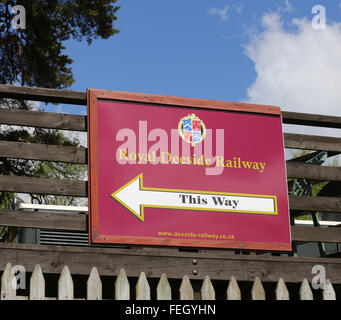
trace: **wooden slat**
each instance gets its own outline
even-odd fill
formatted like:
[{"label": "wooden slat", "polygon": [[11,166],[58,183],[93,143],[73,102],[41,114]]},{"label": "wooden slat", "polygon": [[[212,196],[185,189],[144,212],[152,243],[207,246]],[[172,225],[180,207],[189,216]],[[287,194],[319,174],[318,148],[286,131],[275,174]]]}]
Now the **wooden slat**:
[{"label": "wooden slat", "polygon": [[324,228],[309,227],[301,226],[292,226],[291,229],[292,240],[299,242],[320,242],[341,243],[341,228],[332,227]]},{"label": "wooden slat", "polygon": [[289,293],[284,281],[284,280],[281,276],[278,280],[276,287],[275,294],[276,296],[276,300],[289,300]]},{"label": "wooden slat", "polygon": [[304,278],[301,284],[300,290],[299,292],[300,300],[313,300],[313,294],[307,279],[305,278]]},{"label": "wooden slat", "polygon": [[309,164],[300,164],[292,163],[288,162],[286,165],[287,169],[287,178],[304,178],[313,180],[330,181],[341,181],[341,167],[333,167],[321,166]]},{"label": "wooden slat", "polygon": [[17,282],[16,281],[14,273],[12,269],[12,263],[8,262],[3,270],[5,270],[4,271],[1,277],[1,300],[15,300],[16,298],[16,287],[12,284]]},{"label": "wooden slat", "polygon": [[65,265],[62,270],[60,277],[58,281],[58,300],[73,300],[74,298],[74,287],[72,277],[69,269],[67,265]]},{"label": "wooden slat", "polygon": [[87,197],[87,182],[83,181],[69,180],[59,180],[55,179],[41,178],[18,176],[0,175],[0,191],[17,192],[36,194],[66,195],[83,197]]},{"label": "wooden slat", "polygon": [[38,144],[26,143],[22,142],[0,141],[0,157],[23,159],[40,160],[52,161],[57,162],[65,162],[79,164],[87,164],[87,149],[82,147],[66,146],[58,145]]},{"label": "wooden slat", "polygon": [[150,300],[151,295],[150,294],[150,287],[148,281],[144,272],[141,272],[137,283],[136,286],[136,300]]},{"label": "wooden slat", "polygon": [[[60,213],[38,212],[7,210],[0,210],[0,226],[6,226],[25,227],[45,229],[65,230],[82,231],[87,231],[87,215],[83,214],[64,214]],[[306,242],[320,242],[341,243],[341,228],[332,227],[326,228],[320,228],[301,226],[291,226],[292,239],[293,241]]]},{"label": "wooden slat", "polygon": [[[26,177],[16,176],[0,175],[0,191],[31,193],[43,194],[64,195],[87,197],[87,181],[62,180],[43,178]],[[295,196],[289,195],[290,208],[294,210],[300,210],[304,211],[307,210],[327,212],[341,212],[341,198],[327,197],[296,196]]]},{"label": "wooden slat", "polygon": [[87,231],[87,215],[79,213],[73,214],[53,213],[49,212],[39,212],[7,210],[0,210],[0,225],[5,226],[24,227],[46,229],[66,230],[79,231]]},{"label": "wooden slat", "polygon": [[[87,149],[80,147],[39,144],[33,144],[20,142],[0,141],[0,157],[16,158],[38,160],[54,161],[82,164],[87,164]],[[303,178],[326,181],[326,180],[335,181],[341,181],[341,167],[334,167],[320,166],[308,164],[298,164],[289,162],[287,165],[287,174],[288,178]]]},{"label": "wooden slat", "polygon": [[341,138],[321,136],[309,135],[300,134],[284,133],[284,137],[285,147],[288,148],[301,149],[312,150],[335,151],[341,151]]},{"label": "wooden slat", "polygon": [[256,277],[254,282],[252,288],[251,292],[252,300],[266,300],[265,291],[263,286],[259,277]]},{"label": "wooden slat", "polygon": [[325,288],[323,290],[323,300],[336,300],[336,294],[332,284],[330,280],[328,278],[326,281]]},{"label": "wooden slat", "polygon": [[215,291],[209,276],[206,276],[203,282],[201,289],[201,299],[204,300],[215,300],[216,298]]},{"label": "wooden slat", "polygon": [[180,300],[194,300],[194,292],[189,278],[188,275],[184,275],[184,276],[181,283],[179,291],[180,296]]},{"label": "wooden slat", "polygon": [[341,117],[324,115],[314,114],[301,113],[293,112],[287,112],[283,111],[282,114],[283,123],[290,124],[300,125],[313,126],[323,127],[336,128],[341,128]]},{"label": "wooden slat", "polygon": [[241,300],[241,292],[235,277],[233,275],[230,279],[226,294],[227,296],[227,300]]},{"label": "wooden slat", "polygon": [[34,268],[33,272],[30,279],[30,290],[29,299],[32,300],[44,300],[45,298],[45,280],[43,275],[42,270],[39,264],[36,264]]},{"label": "wooden slat", "polygon": [[341,258],[311,258],[261,255],[252,256],[246,255],[231,255],[219,250],[215,252],[180,252],[174,249],[137,249],[86,247],[61,246],[0,243],[0,270],[4,270],[6,261],[11,261],[13,265],[24,265],[27,272],[31,272],[36,264],[40,264],[45,273],[60,274],[63,265],[69,265],[73,275],[80,274],[87,275],[95,264],[102,276],[117,276],[120,269],[124,268],[130,277],[139,277],[142,268],[150,278],[157,278],[164,272],[171,278],[181,279],[186,270],[192,271],[192,262],[195,258],[198,262],[195,269],[199,272],[196,276],[191,275],[192,279],[203,279],[207,275],[213,280],[228,280],[233,274],[237,281],[253,281],[257,275],[265,282],[276,282],[280,276],[288,282],[300,282],[304,278],[312,279],[312,266],[323,265],[329,278],[334,285],[341,282]]},{"label": "wooden slat", "polygon": [[93,267],[89,276],[87,283],[87,300],[102,300],[102,284],[98,271],[96,267]]},{"label": "wooden slat", "polygon": [[157,300],[171,300],[172,298],[172,294],[170,285],[167,278],[166,274],[163,273],[161,276],[157,286]]},{"label": "wooden slat", "polygon": [[[0,98],[8,98],[29,100],[50,102],[65,103],[83,105],[87,105],[86,92],[82,92],[67,90],[25,87],[8,85],[0,85]],[[290,124],[337,128],[341,128],[341,117],[324,115],[290,112],[283,111],[282,113],[283,123]],[[134,101],[133,97],[137,96],[140,99],[145,97],[145,94],[141,94],[125,92],[115,92],[109,91],[109,93],[118,95],[122,98]],[[183,105],[184,98],[178,97],[159,96],[153,95],[155,97],[153,101],[146,100],[155,103],[166,103],[164,99],[172,99]],[[185,100],[202,101],[207,101],[200,99],[190,99],[186,98]],[[103,93],[108,92],[104,90],[98,90],[95,92]],[[220,101],[214,103],[228,104],[228,102],[218,102]],[[154,101],[157,97],[158,101]],[[233,104],[238,105],[238,102]],[[268,106],[269,109],[272,108]]]},{"label": "wooden slat", "polygon": [[33,111],[10,109],[4,108],[0,108],[0,124],[34,127],[42,128],[55,129],[78,131],[86,131],[87,127],[86,116],[67,114],[62,114],[46,112]]},{"label": "wooden slat", "polygon": [[115,282],[115,300],[130,300],[130,285],[124,268],[121,268],[119,273]]},{"label": "wooden slat", "polygon": [[86,93],[82,92],[67,90],[52,89],[40,88],[26,87],[20,86],[6,85],[0,84],[0,98],[7,98],[28,100],[50,102],[59,103],[63,103],[79,105],[86,105]]},{"label": "wooden slat", "polygon": [[341,212],[341,198],[327,197],[323,197],[301,196],[295,196],[289,195],[289,199],[290,209],[296,210],[307,211],[311,211],[332,212]]}]

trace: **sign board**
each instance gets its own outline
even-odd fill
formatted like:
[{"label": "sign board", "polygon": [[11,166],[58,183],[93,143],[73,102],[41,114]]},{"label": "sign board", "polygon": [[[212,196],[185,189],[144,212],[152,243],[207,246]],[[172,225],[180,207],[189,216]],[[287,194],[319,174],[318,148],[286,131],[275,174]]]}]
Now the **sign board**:
[{"label": "sign board", "polygon": [[276,107],[163,96],[88,89],[89,175],[90,226],[89,230],[91,243],[131,244],[249,249],[289,251],[291,246],[288,199],[281,115],[280,108]]}]

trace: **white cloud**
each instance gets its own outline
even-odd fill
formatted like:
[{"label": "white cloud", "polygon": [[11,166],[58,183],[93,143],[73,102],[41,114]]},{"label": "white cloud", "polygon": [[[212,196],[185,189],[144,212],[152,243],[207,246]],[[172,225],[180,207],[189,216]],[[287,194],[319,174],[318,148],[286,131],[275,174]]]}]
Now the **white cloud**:
[{"label": "white cloud", "polygon": [[281,21],[280,16],[276,13],[268,13],[263,16],[262,23],[265,31],[252,36],[250,43],[246,47],[246,55],[254,62],[257,75],[252,85],[247,89],[248,101],[254,103],[277,105],[286,111],[335,115],[341,116],[341,91],[340,87],[341,75],[341,31],[340,24],[327,25],[326,30],[313,30],[310,20],[302,19],[294,19],[292,23],[296,30],[290,31],[285,30]]},{"label": "white cloud", "polygon": [[227,12],[228,10],[228,6],[226,6],[222,9],[214,8],[209,9],[209,14],[212,15],[216,15],[220,16],[221,20],[224,21],[228,20]]}]

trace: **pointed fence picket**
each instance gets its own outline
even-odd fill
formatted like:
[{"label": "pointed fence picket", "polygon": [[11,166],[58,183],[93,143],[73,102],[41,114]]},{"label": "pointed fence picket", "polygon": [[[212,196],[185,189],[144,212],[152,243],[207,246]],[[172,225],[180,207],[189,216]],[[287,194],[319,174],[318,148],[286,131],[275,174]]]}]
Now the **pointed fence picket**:
[{"label": "pointed fence picket", "polygon": [[215,295],[215,291],[212,284],[210,279],[209,276],[206,276],[203,282],[203,284],[201,288],[201,296],[202,300],[214,300],[216,299]]},{"label": "pointed fence picket", "polygon": [[308,281],[305,277],[302,282],[299,293],[300,299],[301,300],[313,300],[313,294],[308,282]]},{"label": "pointed fence picket", "polygon": [[144,272],[141,272],[137,283],[136,286],[136,300],[150,300],[150,287],[147,280],[146,276]]},{"label": "pointed fence picket", "polygon": [[74,296],[74,291],[73,282],[70,271],[68,267],[69,266],[64,266],[58,282],[58,300],[73,300]]},{"label": "pointed fence picket", "polygon": [[252,300],[265,300],[265,291],[259,277],[256,277],[252,287],[251,293],[252,297]]},{"label": "pointed fence picket", "polygon": [[93,267],[91,271],[90,275],[87,282],[87,300],[102,300],[102,284],[98,271],[96,267]]},{"label": "pointed fence picket", "polygon": [[162,274],[160,279],[158,283],[157,290],[157,300],[172,300],[171,287],[168,281],[166,274]]},{"label": "pointed fence picket", "polygon": [[180,300],[194,300],[194,292],[188,276],[189,275],[184,275],[180,288]]},{"label": "pointed fence picket", "polygon": [[122,268],[121,268],[118,276],[115,282],[115,299],[118,300],[129,300],[130,298],[130,287],[129,282],[124,269]]},{"label": "pointed fence picket", "polygon": [[45,298],[45,280],[43,275],[42,270],[40,265],[35,265],[33,272],[30,279],[30,290],[29,299],[32,300],[44,300]]},{"label": "pointed fence picket", "polygon": [[[17,280],[12,263],[7,263],[1,277],[1,300],[50,300],[54,299],[65,300],[74,300],[74,284],[70,270],[68,266],[64,266],[61,272],[58,282],[58,298],[45,297],[45,288],[46,284],[43,271],[40,265],[35,265],[29,282],[29,296],[18,296],[16,288],[17,284]],[[102,300],[102,283],[98,269],[93,267],[87,280],[87,300]],[[117,300],[130,300],[130,284],[125,269],[121,268],[114,284],[114,289],[113,298]],[[141,272],[135,287],[136,296],[136,300],[150,300],[152,291],[145,272]],[[156,289],[156,300],[170,300],[176,295],[172,295],[172,288],[167,278],[166,274],[161,274]],[[196,297],[190,279],[188,275],[184,275],[179,289],[179,300],[192,300]],[[202,300],[216,300],[216,292],[209,276],[206,276],[202,282],[200,293]],[[235,277],[232,275],[227,285],[226,294],[227,300],[242,300],[241,290]],[[256,277],[253,283],[251,291],[251,296],[252,300],[266,300],[267,294],[259,277]],[[290,295],[283,278],[279,278],[275,290],[275,300],[290,300]],[[313,300],[314,298],[312,289],[309,284],[308,280],[304,278],[300,285],[299,294],[299,300]],[[322,300],[336,300],[336,294],[331,282],[328,278],[322,291]]]},{"label": "pointed fence picket", "polygon": [[278,280],[275,293],[276,293],[276,300],[289,300],[289,294],[288,290],[286,286],[283,278],[279,278],[279,280]]},{"label": "pointed fence picket", "polygon": [[234,276],[232,276],[229,282],[229,284],[227,290],[227,300],[241,300],[241,292],[237,282]]}]

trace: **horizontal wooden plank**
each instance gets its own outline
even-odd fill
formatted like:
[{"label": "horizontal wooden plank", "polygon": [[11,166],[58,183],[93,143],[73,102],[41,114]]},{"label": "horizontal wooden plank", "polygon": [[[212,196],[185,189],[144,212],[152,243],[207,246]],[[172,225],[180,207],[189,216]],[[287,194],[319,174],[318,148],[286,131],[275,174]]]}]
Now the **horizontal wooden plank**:
[{"label": "horizontal wooden plank", "polygon": [[[287,178],[305,178],[313,180],[330,181],[341,181],[341,167],[331,167],[315,165],[307,164],[299,164],[287,162],[286,166],[287,170]],[[341,196],[341,190],[340,193]]]},{"label": "horizontal wooden plank", "polygon": [[334,128],[341,128],[341,117],[325,115],[313,114],[302,113],[294,112],[289,112],[283,111],[282,114],[282,119],[283,123],[288,124],[302,125],[311,126],[325,127]]},{"label": "horizontal wooden plank", "polygon": [[87,197],[87,181],[67,180],[61,180],[45,178],[41,178],[18,176],[0,175],[0,191],[17,192],[36,194],[66,195],[73,196],[83,197]]},{"label": "horizontal wooden plank", "polygon": [[[59,195],[66,195],[83,197],[87,197],[87,181],[65,180],[61,180],[44,178],[26,177],[16,176],[0,175],[0,191],[44,194]],[[341,198],[331,197],[294,196],[290,195],[289,196],[290,209],[306,211],[337,212],[341,212]]]},{"label": "horizontal wooden plank", "polygon": [[7,98],[28,100],[49,102],[60,103],[64,103],[78,105],[86,105],[86,93],[82,92],[67,90],[40,88],[26,87],[20,86],[6,85],[0,84],[0,98]]},{"label": "horizontal wooden plank", "polygon": [[[311,272],[314,265],[323,265],[330,280],[334,283],[341,283],[341,259],[335,258],[300,258],[296,257],[251,255],[235,255],[225,251],[197,252],[180,252],[175,249],[132,249],[110,248],[32,245],[0,243],[0,270],[4,270],[6,263],[10,262],[14,265],[24,265],[27,272],[32,272],[36,264],[40,264],[44,273],[60,273],[64,265],[68,265],[72,274],[89,274],[93,266],[96,266],[101,276],[117,276],[121,268],[125,269],[128,277],[138,277],[142,271],[150,278],[159,278],[164,272],[169,279],[174,278],[181,279],[185,273],[192,279],[203,280],[207,275],[212,280],[229,280],[232,274],[239,281],[252,281],[258,276],[263,281],[277,281],[279,277],[283,277],[287,282],[300,282],[305,278],[310,279],[314,276]],[[195,265],[192,263],[196,260]]]},{"label": "horizontal wooden plank", "polygon": [[87,131],[87,118],[86,116],[67,114],[61,114],[48,112],[32,111],[3,108],[0,108],[0,124],[34,127],[42,128],[55,129],[78,131]]},{"label": "horizontal wooden plank", "polygon": [[0,225],[4,226],[25,227],[44,229],[66,230],[79,231],[87,231],[87,215],[79,213],[67,214],[60,213],[42,212],[21,211],[17,210],[0,210]]},{"label": "horizontal wooden plank", "polygon": [[292,240],[298,242],[316,242],[337,243],[341,243],[341,228],[335,227],[319,227],[299,226],[291,226],[291,232]]},{"label": "horizontal wooden plank", "polygon": [[[1,84],[0,87],[0,98],[8,98],[41,101],[60,103],[65,103],[81,105],[87,105],[86,92],[40,88],[26,87]],[[337,128],[341,128],[341,117],[334,116],[291,112],[283,111],[282,113],[283,123],[291,124]],[[163,99],[170,99],[176,101],[181,104],[183,104],[182,100],[186,99],[188,100],[207,101],[202,99],[191,99],[178,97],[154,96],[159,99],[156,101],[149,101],[150,99],[145,98],[146,102],[159,103],[166,103]],[[146,97],[146,95],[142,94],[122,92],[117,92],[122,98],[130,100],[137,96],[140,99]],[[113,91],[100,90],[96,90],[97,93],[108,94],[114,94]],[[227,102],[216,102],[219,103],[229,103]],[[271,110],[271,105],[267,107]],[[235,105],[239,105],[238,103],[234,103]]]},{"label": "horizontal wooden plank", "polygon": [[87,164],[87,149],[82,147],[66,146],[57,145],[37,144],[19,142],[5,141],[0,141],[0,157],[13,158],[25,159],[40,160],[52,161],[57,162],[65,162],[79,164]]},{"label": "horizontal wooden plank", "polygon": [[[12,210],[2,210],[0,213],[0,225],[4,226],[25,227],[45,229],[66,230],[81,231],[88,232],[87,225],[88,216],[84,214],[68,214],[45,212],[36,212]],[[291,229],[293,241],[306,242],[322,242],[341,243],[341,228],[330,227],[328,228],[320,228],[301,226],[292,226]]]},{"label": "horizontal wooden plank", "polygon": [[308,150],[313,150],[330,151],[341,152],[341,138],[321,136],[300,134],[284,133],[285,148],[303,149]]},{"label": "horizontal wooden plank", "polygon": [[307,211],[311,211],[332,212],[341,212],[341,198],[331,197],[323,197],[301,196],[297,196],[289,195],[289,199],[290,209],[294,210]]}]

